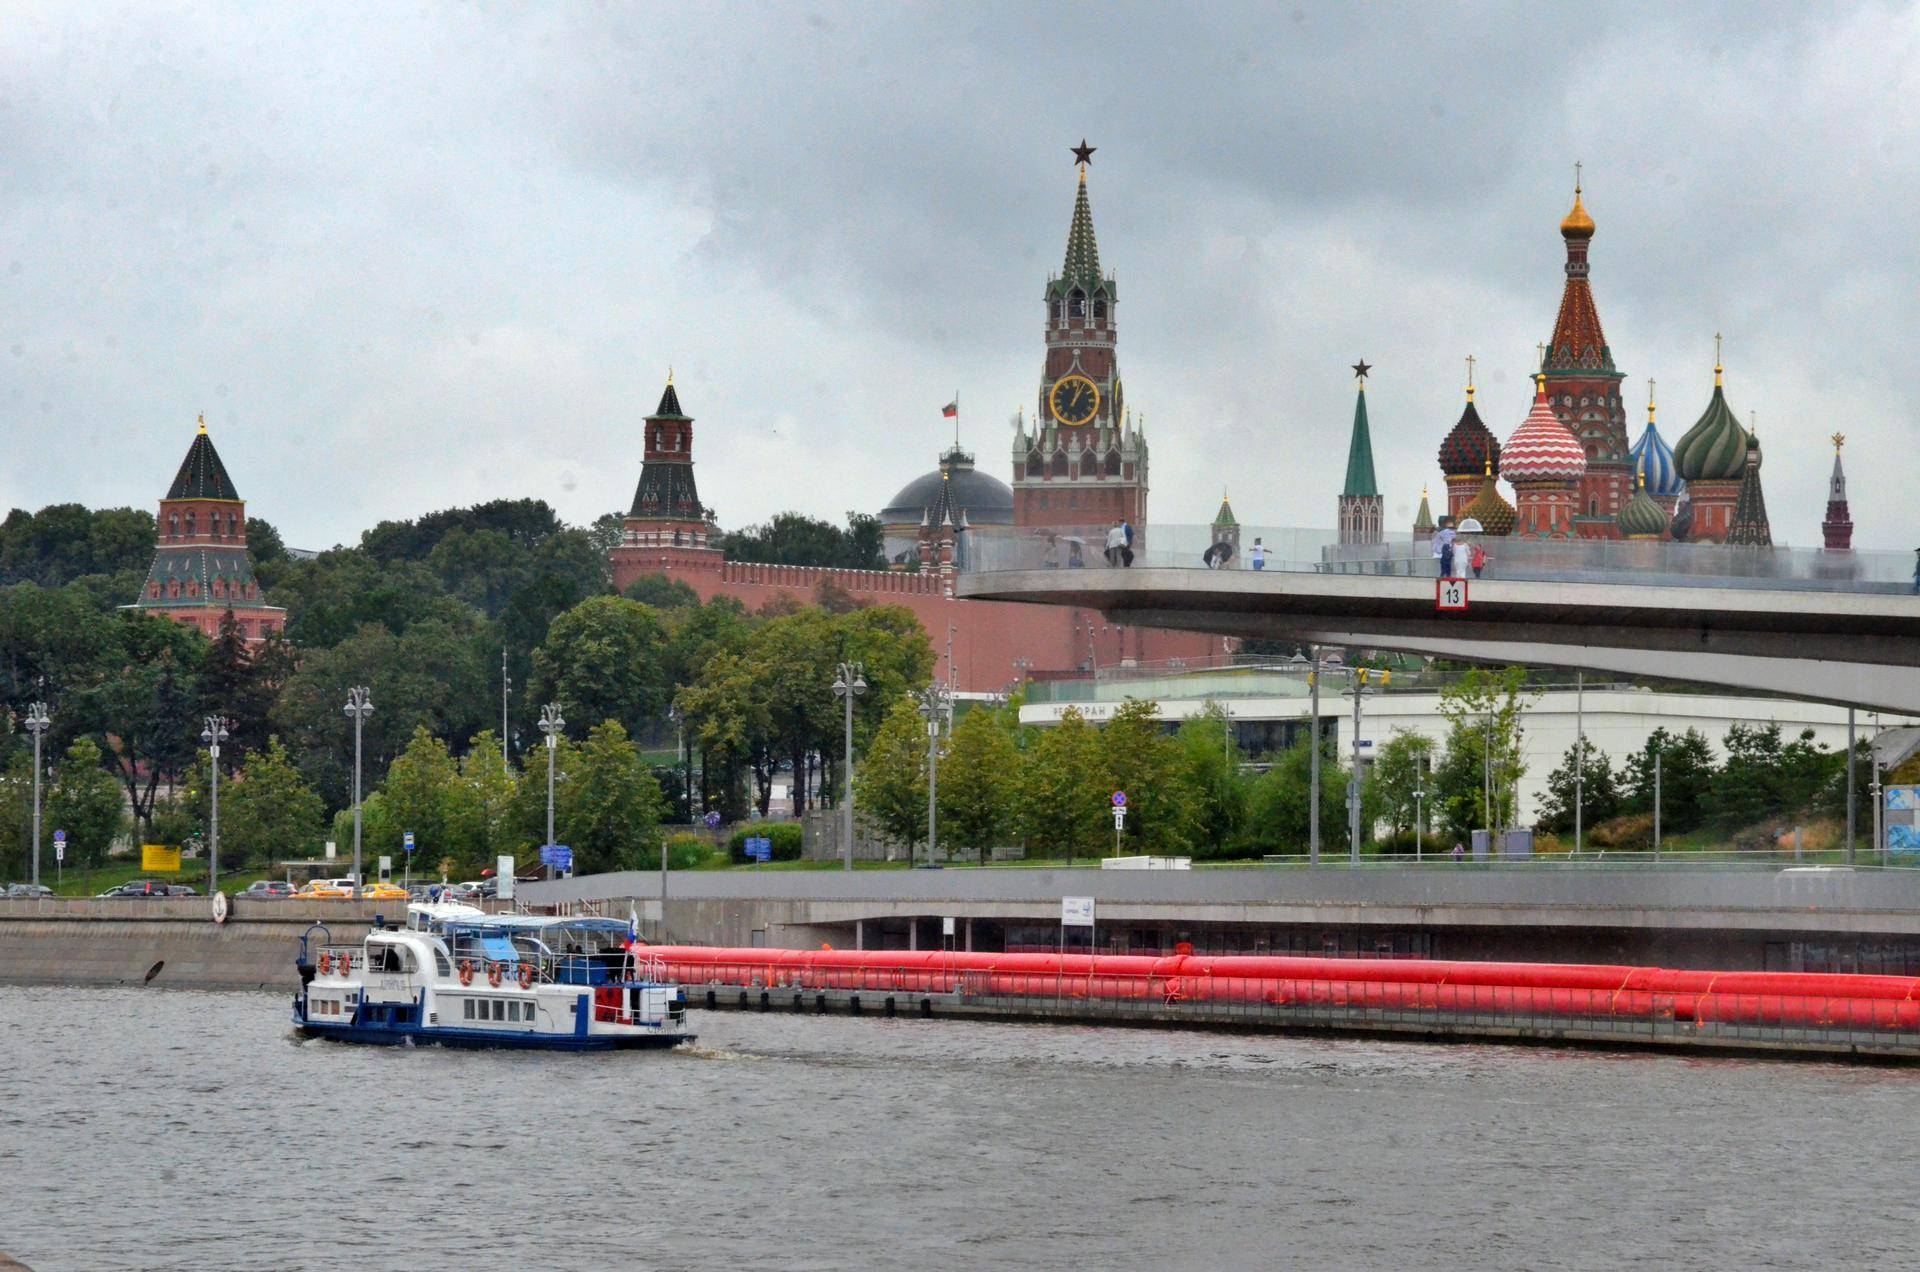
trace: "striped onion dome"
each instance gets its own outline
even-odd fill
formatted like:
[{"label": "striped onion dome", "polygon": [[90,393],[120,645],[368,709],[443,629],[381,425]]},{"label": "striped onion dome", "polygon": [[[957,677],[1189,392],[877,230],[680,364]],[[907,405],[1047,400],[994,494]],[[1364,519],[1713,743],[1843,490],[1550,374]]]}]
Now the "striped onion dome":
[{"label": "striped onion dome", "polygon": [[1722,369],[1716,365],[1714,391],[1710,403],[1699,419],[1673,449],[1678,473],[1684,481],[1739,481],[1744,475],[1749,437],[1726,401],[1722,381]]},{"label": "striped onion dome", "polygon": [[1483,485],[1473,500],[1462,508],[1460,516],[1463,521],[1470,518],[1479,522],[1485,535],[1502,538],[1511,534],[1517,523],[1516,509],[1499,494],[1495,477],[1488,467]]},{"label": "striped onion dome", "polygon": [[1659,433],[1651,417],[1643,433],[1629,451],[1629,457],[1633,464],[1636,480],[1644,483],[1650,496],[1657,499],[1677,496],[1684,486],[1684,482],[1680,476],[1673,453]]},{"label": "striped onion dome", "polygon": [[1669,524],[1668,517],[1650,491],[1646,480],[1644,476],[1638,479],[1635,491],[1616,516],[1616,525],[1624,537],[1630,539],[1655,539],[1665,536]]},{"label": "striped onion dome", "polygon": [[1578,480],[1585,472],[1587,465],[1585,453],[1580,443],[1552,411],[1541,378],[1532,410],[1504,445],[1500,461],[1500,474],[1515,484],[1532,481]]},{"label": "striped onion dome", "polygon": [[1442,441],[1438,454],[1439,466],[1446,477],[1468,477],[1480,475],[1490,463],[1497,467],[1500,461],[1500,447],[1498,441],[1479,416],[1469,387],[1467,403],[1459,419]]}]

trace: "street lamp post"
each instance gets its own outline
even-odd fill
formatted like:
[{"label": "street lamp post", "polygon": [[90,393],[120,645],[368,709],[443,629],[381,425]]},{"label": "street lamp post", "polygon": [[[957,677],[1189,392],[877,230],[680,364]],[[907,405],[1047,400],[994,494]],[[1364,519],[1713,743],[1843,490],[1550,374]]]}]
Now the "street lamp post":
[{"label": "street lamp post", "polygon": [[842,800],[843,868],[849,871],[853,868],[854,841],[853,748],[852,732],[854,699],[868,688],[862,674],[862,664],[843,662],[838,665],[832,692],[843,700],[844,715],[843,792]]},{"label": "street lamp post", "polygon": [[511,683],[508,667],[508,649],[503,645],[502,654],[502,720],[501,741],[504,775],[511,777],[509,730],[509,694]]},{"label": "street lamp post", "polygon": [[208,716],[200,738],[209,748],[211,777],[210,790],[209,865],[209,896],[218,891],[219,838],[218,812],[219,763],[222,743],[231,736],[226,721],[218,716]]},{"label": "street lamp post", "polygon": [[1320,651],[1318,645],[1311,645],[1310,650],[1309,681],[1310,693],[1310,780],[1309,835],[1310,864],[1317,866],[1320,861],[1320,816],[1321,754],[1319,691]]},{"label": "street lamp post", "polygon": [[374,711],[369,689],[363,686],[357,686],[350,689],[344,711],[354,722],[354,772],[353,793],[354,831],[353,854],[353,896],[357,901],[360,893],[362,873],[362,771],[364,722]]},{"label": "street lamp post", "polygon": [[25,723],[33,739],[34,768],[32,826],[32,857],[31,880],[37,894],[40,878],[41,811],[42,761],[42,739],[51,722],[50,712],[45,703],[36,701],[29,705]]},{"label": "street lamp post", "polygon": [[918,695],[918,710],[927,721],[928,733],[928,763],[929,785],[928,810],[928,864],[934,861],[937,844],[937,754],[941,723],[949,707],[950,698],[938,682],[920,691]]},{"label": "street lamp post", "polygon": [[[544,736],[548,755],[546,834],[545,843],[550,849],[554,842],[554,806],[555,762],[558,740],[564,729],[565,723],[558,704],[549,703],[542,707],[538,727]],[[550,879],[556,876],[549,852],[546,876]],[[663,894],[662,902],[663,928],[665,899]]]},{"label": "street lamp post", "polygon": [[1655,862],[1660,861],[1662,821],[1662,748],[1656,746],[1654,750],[1653,850]]},{"label": "street lamp post", "polygon": [[1850,865],[1855,864],[1856,852],[1857,793],[1855,776],[1856,758],[1856,708],[1849,706],[1847,717],[1846,808],[1846,862]]},{"label": "street lamp post", "polygon": [[1427,775],[1427,757],[1424,751],[1416,753],[1416,787],[1414,794],[1416,805],[1416,862],[1423,861],[1423,841],[1424,819],[1423,809],[1424,785]]}]

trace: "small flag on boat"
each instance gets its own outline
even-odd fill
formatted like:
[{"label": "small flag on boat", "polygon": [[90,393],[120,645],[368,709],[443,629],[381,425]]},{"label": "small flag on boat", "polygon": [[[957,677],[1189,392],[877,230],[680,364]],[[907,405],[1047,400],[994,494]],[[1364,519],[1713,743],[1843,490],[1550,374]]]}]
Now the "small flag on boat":
[{"label": "small flag on boat", "polygon": [[630,916],[629,933],[627,944],[629,949],[639,944],[639,922],[636,907],[630,904]]}]

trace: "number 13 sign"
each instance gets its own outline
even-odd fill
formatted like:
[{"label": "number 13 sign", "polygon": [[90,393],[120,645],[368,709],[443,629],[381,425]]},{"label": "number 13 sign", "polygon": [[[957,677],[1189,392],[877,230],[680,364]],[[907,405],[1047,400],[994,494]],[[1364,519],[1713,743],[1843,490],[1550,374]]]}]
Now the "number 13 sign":
[{"label": "number 13 sign", "polygon": [[1465,578],[1444,578],[1437,581],[1436,588],[1436,609],[1440,611],[1465,611],[1468,607],[1468,584]]}]

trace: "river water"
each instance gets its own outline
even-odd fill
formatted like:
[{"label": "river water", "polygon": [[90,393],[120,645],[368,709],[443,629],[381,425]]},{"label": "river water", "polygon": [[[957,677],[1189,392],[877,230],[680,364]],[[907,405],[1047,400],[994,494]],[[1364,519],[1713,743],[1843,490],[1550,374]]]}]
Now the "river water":
[{"label": "river water", "polygon": [[0,1249],[36,1269],[696,1268],[1274,1268],[1912,1267],[1920,1264],[1920,1216],[1914,1208],[1920,1072],[1835,1065],[1068,1026],[695,1012],[701,1043],[681,1053],[579,1056],[372,1048],[296,1040],[281,996],[172,991],[0,989]]}]

